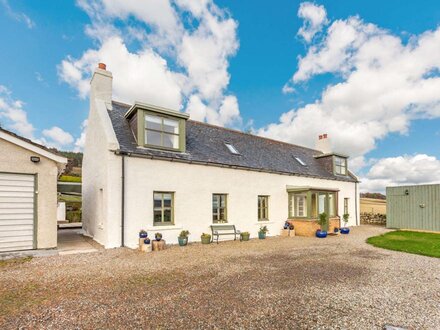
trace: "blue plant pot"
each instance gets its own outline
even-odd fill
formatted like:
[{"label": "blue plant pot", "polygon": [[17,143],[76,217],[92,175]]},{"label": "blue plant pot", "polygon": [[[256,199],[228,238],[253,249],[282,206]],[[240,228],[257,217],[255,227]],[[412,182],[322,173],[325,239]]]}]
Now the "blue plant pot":
[{"label": "blue plant pot", "polygon": [[338,233],[339,232],[339,228],[335,227],[334,229],[334,233]]},{"label": "blue plant pot", "polygon": [[350,230],[349,228],[345,227],[340,229],[341,234],[349,234]]},{"label": "blue plant pot", "polygon": [[184,238],[178,237],[178,240],[179,246],[186,246],[188,242],[188,238]]},{"label": "blue plant pot", "polygon": [[147,238],[148,234],[149,233],[139,233],[139,238]]},{"label": "blue plant pot", "polygon": [[258,232],[258,235],[259,239],[265,239],[266,237],[266,233]]},{"label": "blue plant pot", "polygon": [[320,230],[316,231],[316,237],[320,238],[324,238],[327,237],[327,231],[323,231]]},{"label": "blue plant pot", "polygon": [[144,240],[144,244],[150,244],[150,240],[151,239],[147,238]]}]

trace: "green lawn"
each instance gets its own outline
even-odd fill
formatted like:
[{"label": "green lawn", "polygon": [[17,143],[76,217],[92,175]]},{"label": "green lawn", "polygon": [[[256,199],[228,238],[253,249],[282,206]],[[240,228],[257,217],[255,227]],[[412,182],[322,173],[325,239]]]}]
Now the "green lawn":
[{"label": "green lawn", "polygon": [[408,231],[394,231],[378,236],[368,238],[367,243],[377,247],[398,251],[440,258],[440,234]]},{"label": "green lawn", "polygon": [[82,178],[80,176],[62,175],[61,175],[58,181],[63,182],[71,182],[80,183],[82,182]]}]

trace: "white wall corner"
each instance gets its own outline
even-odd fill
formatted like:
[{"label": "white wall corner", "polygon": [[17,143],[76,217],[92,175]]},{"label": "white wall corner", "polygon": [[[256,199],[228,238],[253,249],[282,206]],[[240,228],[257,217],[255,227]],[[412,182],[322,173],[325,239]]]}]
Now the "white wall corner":
[{"label": "white wall corner", "polygon": [[107,106],[105,101],[96,98],[95,103],[96,111],[101,121],[105,136],[107,137],[107,142],[108,150],[114,151],[119,149],[119,144],[115,133],[109,116],[107,110]]}]

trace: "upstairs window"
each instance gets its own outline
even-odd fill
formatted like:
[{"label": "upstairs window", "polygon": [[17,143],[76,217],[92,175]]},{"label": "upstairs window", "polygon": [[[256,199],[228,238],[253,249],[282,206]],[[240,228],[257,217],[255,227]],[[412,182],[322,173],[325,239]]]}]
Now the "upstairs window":
[{"label": "upstairs window", "polygon": [[335,174],[342,175],[347,175],[347,159],[345,158],[335,156],[334,161],[334,168]]},{"label": "upstairs window", "polygon": [[168,149],[179,149],[179,136],[180,132],[179,125],[179,121],[169,118],[148,114],[145,117],[145,144],[147,145],[165,148]]},{"label": "upstairs window", "polygon": [[236,148],[231,144],[229,143],[225,143],[225,144],[229,151],[233,154],[239,155],[240,154]]}]

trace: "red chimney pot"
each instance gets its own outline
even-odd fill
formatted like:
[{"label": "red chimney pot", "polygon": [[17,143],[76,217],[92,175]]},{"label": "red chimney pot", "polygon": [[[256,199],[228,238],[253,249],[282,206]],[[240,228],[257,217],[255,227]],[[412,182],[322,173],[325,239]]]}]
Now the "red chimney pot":
[{"label": "red chimney pot", "polygon": [[327,134],[323,134],[323,138],[325,139],[329,136]]},{"label": "red chimney pot", "polygon": [[322,135],[319,135],[319,140],[320,140],[324,137]]},{"label": "red chimney pot", "polygon": [[99,69],[106,70],[106,64],[102,63],[99,63],[98,66]]}]

